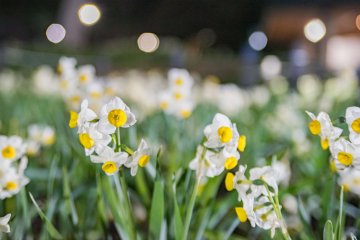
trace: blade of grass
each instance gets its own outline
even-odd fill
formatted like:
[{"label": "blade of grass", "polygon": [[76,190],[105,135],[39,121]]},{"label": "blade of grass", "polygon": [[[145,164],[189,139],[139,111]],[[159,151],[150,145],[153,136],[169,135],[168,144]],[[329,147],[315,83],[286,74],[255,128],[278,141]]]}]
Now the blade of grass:
[{"label": "blade of grass", "polygon": [[34,198],[32,194],[29,191],[29,194],[30,198],[34,205],[38,213],[41,218],[45,223],[46,228],[51,237],[55,239],[63,239],[62,235],[61,235],[51,222],[46,216],[40,208]]}]

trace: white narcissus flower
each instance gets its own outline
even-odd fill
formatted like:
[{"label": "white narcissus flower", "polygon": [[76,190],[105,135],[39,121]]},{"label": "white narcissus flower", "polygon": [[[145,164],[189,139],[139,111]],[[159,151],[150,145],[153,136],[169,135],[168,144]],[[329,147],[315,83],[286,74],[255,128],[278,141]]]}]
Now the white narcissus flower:
[{"label": "white narcissus flower", "polygon": [[26,146],[26,154],[30,156],[34,156],[38,154],[41,146],[40,143],[31,139],[29,139],[25,142]]},{"label": "white narcissus flower", "polygon": [[353,166],[358,169],[360,168],[360,147],[348,141],[343,138],[341,138],[335,142],[330,147],[330,151],[332,156],[335,160],[336,168],[340,170],[341,170],[347,167]]},{"label": "white narcissus flower", "polygon": [[98,156],[94,155],[90,156],[91,161],[95,163],[102,163],[102,170],[108,175],[112,175],[118,172],[120,166],[124,164],[127,160],[128,158],[128,154],[124,152],[116,152],[111,148],[107,146],[105,146]]},{"label": "white narcissus flower", "polygon": [[49,126],[45,126],[36,124],[33,124],[28,127],[28,133],[29,139],[36,142],[46,146],[52,145],[55,141],[55,132],[53,128]]},{"label": "white narcissus flower", "polygon": [[[259,180],[263,181],[269,186],[273,189],[273,192],[269,192],[272,194],[274,193],[277,194],[278,192],[278,186],[276,182],[276,180],[275,171],[271,168],[273,167],[266,166],[265,167],[261,167],[253,168],[250,170],[250,180],[252,181]],[[253,184],[252,186],[251,184],[251,189],[254,196],[258,196],[262,194],[266,196],[269,194],[264,186],[265,185],[259,185]]]},{"label": "white narcissus flower", "polygon": [[315,135],[319,135],[321,138],[321,145],[324,150],[328,149],[331,144],[337,139],[339,138],[342,132],[342,128],[334,127],[328,114],[324,112],[320,112],[317,117],[312,113],[307,111],[306,112],[310,117],[312,120],[309,124],[309,129],[311,133]]},{"label": "white narcissus flower", "polygon": [[338,180],[338,184],[344,187],[344,191],[349,191],[359,196],[360,196],[360,171],[356,169],[352,168],[351,168],[340,172],[339,174],[340,176]]},{"label": "white narcissus flower", "polygon": [[95,70],[94,66],[90,65],[82,65],[84,66],[79,66],[78,69],[77,73],[78,79],[80,85],[86,85],[94,81],[95,75]]},{"label": "white narcissus flower", "polygon": [[64,56],[60,58],[59,61],[58,65],[57,70],[61,76],[65,76],[67,77],[71,76],[71,77],[75,76],[76,71],[75,66],[77,63],[77,62],[75,58],[68,57],[64,57]]},{"label": "white narcissus flower", "polygon": [[358,145],[360,145],[360,108],[358,107],[353,107],[355,106],[351,107],[348,107],[346,110],[345,119],[346,117],[346,122],[348,125],[349,133],[350,131],[349,137],[350,141],[355,144]]},{"label": "white narcissus flower", "polygon": [[68,90],[62,94],[63,97],[65,101],[69,108],[70,109],[71,109],[74,111],[78,111],[81,109],[81,105],[82,101],[84,98],[84,93],[78,89],[70,89],[72,90]]},{"label": "white narcissus flower", "polygon": [[125,166],[131,169],[131,175],[134,176],[136,175],[138,168],[138,166],[143,167],[145,167],[148,162],[150,161],[150,157],[151,151],[146,142],[144,139],[142,139],[138,147],[138,148],[131,157],[130,156],[128,160],[125,164]]},{"label": "white narcissus flower", "polygon": [[11,217],[11,214],[8,214],[3,217],[0,217],[0,232],[8,233],[10,232],[10,228],[9,224],[8,224]]},{"label": "white narcissus flower", "polygon": [[197,152],[195,158],[190,162],[189,167],[191,169],[196,171],[197,178],[201,178],[205,176],[208,177],[213,177],[221,174],[224,169],[223,163],[222,165],[221,162],[214,162],[214,158],[213,157],[211,161],[211,156],[215,154],[204,147],[200,145],[197,148]]},{"label": "white narcissus flower", "polygon": [[12,136],[8,137],[6,136],[0,135],[0,162],[1,160],[10,161],[14,161],[22,157],[26,150],[26,146],[23,141],[19,136]]},{"label": "white narcissus flower", "polygon": [[182,69],[172,68],[174,69],[170,69],[168,73],[168,77],[172,89],[183,89],[190,90],[193,84],[193,79],[187,70],[183,69]]},{"label": "white narcissus flower", "polygon": [[1,185],[0,194],[0,199],[3,199],[8,198],[18,193],[21,189],[23,187],[27,184],[28,184],[29,180],[24,174],[24,171],[27,166],[28,159],[26,157],[22,157],[22,158],[19,165],[17,170],[13,167],[9,167],[6,172],[2,172],[2,175],[0,179],[0,187]]},{"label": "white narcissus flower", "polygon": [[223,167],[228,170],[230,170],[236,167],[239,159],[240,159],[240,155],[236,148],[232,147],[225,147],[218,153],[210,153],[209,156],[209,160],[215,164],[216,164],[218,168]]},{"label": "white narcissus flower", "polygon": [[247,166],[240,165],[239,168],[234,177],[234,187],[238,193],[239,197],[239,200],[243,200],[242,201],[246,198],[248,190],[249,190],[252,184],[250,180],[249,181],[245,175],[245,173]]},{"label": "white narcissus flower", "polygon": [[56,137],[54,128],[53,128],[49,126],[45,126],[43,130],[41,142],[43,145],[48,146],[54,144]]},{"label": "white narcissus flower", "polygon": [[277,184],[283,184],[284,186],[288,186],[291,175],[291,171],[288,160],[285,160],[279,161],[275,159],[272,160],[272,164],[271,166],[272,168],[275,172],[275,176]]},{"label": "white narcissus flower", "polygon": [[260,198],[256,200],[254,206],[254,210],[256,217],[256,222],[259,227],[266,230],[271,229],[271,238],[273,238],[274,237],[276,228],[280,228],[280,224],[273,207],[270,202],[267,196],[261,196]]},{"label": "white narcissus flower", "polygon": [[252,227],[258,226],[259,227],[266,230],[271,229],[271,237],[274,237],[276,228],[280,228],[280,224],[278,220],[272,205],[267,197],[265,196],[256,197],[252,194],[246,194],[242,199],[243,207],[236,207],[235,210],[240,222],[246,222],[248,219]]},{"label": "white narcissus flower", "polygon": [[239,220],[241,221],[239,222],[246,222],[248,219],[252,227],[255,227],[257,223],[256,218],[256,216],[254,210],[254,197],[250,194],[248,195],[244,195],[242,199],[243,206],[241,207],[236,207],[235,210]]},{"label": "white narcissus flower", "polygon": [[191,117],[190,116],[192,112],[194,107],[194,103],[193,102],[189,100],[184,100],[186,101],[179,102],[174,114],[179,118],[185,119],[189,117]]},{"label": "white narcissus flower", "polygon": [[208,140],[205,142],[205,146],[211,148],[218,148],[226,146],[237,146],[238,142],[239,134],[236,128],[236,125],[231,123],[230,119],[226,116],[222,114],[218,113],[214,116],[212,123],[212,124],[207,125],[204,130],[204,134]]},{"label": "white narcissus flower", "polygon": [[111,141],[111,136],[106,134],[104,134],[98,130],[98,123],[92,123],[88,128],[79,133],[79,140],[81,144],[85,149],[85,153],[87,156],[91,155],[94,151],[99,154],[100,153],[101,153],[105,146],[107,146]]},{"label": "white narcissus flower", "polygon": [[95,120],[97,117],[96,113],[88,107],[88,100],[83,100],[81,104],[81,109],[79,113],[77,113],[73,111],[70,112],[70,116],[69,127],[72,128],[78,127],[78,133],[84,131],[84,129],[89,128],[91,121]]},{"label": "white narcissus flower", "polygon": [[99,79],[98,81],[95,81],[88,84],[86,89],[88,98],[89,98],[91,103],[93,101],[98,102],[103,98],[104,94],[104,85],[102,81],[101,83]]},{"label": "white narcissus flower", "polygon": [[115,132],[116,128],[127,128],[135,124],[136,120],[135,115],[131,112],[129,108],[119,97],[116,97],[111,100],[108,104],[104,105],[101,111],[99,125],[99,130],[106,134],[111,134]]}]

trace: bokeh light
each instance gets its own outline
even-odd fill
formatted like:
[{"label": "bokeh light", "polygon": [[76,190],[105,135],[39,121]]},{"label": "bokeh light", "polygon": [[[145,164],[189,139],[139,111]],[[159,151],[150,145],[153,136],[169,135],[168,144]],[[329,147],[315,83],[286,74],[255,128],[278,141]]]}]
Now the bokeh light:
[{"label": "bokeh light", "polygon": [[277,56],[273,55],[269,55],[265,57],[264,57],[260,65],[261,72],[263,77],[268,80],[276,76],[280,75],[282,67],[281,61],[280,60]]},{"label": "bokeh light", "polygon": [[158,48],[160,43],[159,39],[156,34],[152,33],[143,33],[138,37],[137,41],[138,47],[141,51],[148,53],[150,53],[156,51]]},{"label": "bokeh light", "polygon": [[101,13],[99,9],[96,5],[92,4],[84,4],[79,8],[78,13],[79,18],[80,22],[87,26],[90,26],[95,24],[100,19],[101,15]]},{"label": "bokeh light", "polygon": [[308,52],[304,49],[295,49],[291,51],[290,52],[291,59],[294,65],[298,67],[303,67],[308,65],[309,63],[309,56]]},{"label": "bokeh light", "polygon": [[267,40],[266,34],[260,31],[256,31],[251,34],[248,40],[250,47],[257,51],[260,51],[266,47],[268,39]]},{"label": "bokeh light", "polygon": [[65,38],[66,32],[65,28],[62,25],[54,23],[54,24],[49,25],[49,26],[46,31],[46,36],[49,41],[56,44],[59,43]]},{"label": "bokeh light", "polygon": [[304,33],[306,38],[310,41],[315,43],[319,41],[325,36],[326,32],[326,28],[324,23],[319,19],[311,19],[304,27]]},{"label": "bokeh light", "polygon": [[356,26],[358,29],[359,31],[360,29],[360,14],[358,15],[357,16],[355,22]]}]

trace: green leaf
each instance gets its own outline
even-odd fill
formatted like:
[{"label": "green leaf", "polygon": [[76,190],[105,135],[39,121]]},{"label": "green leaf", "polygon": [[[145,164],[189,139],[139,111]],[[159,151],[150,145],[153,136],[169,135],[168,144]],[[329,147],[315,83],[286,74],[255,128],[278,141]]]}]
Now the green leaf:
[{"label": "green leaf", "polygon": [[117,227],[115,228],[119,231],[118,232],[122,239],[129,239],[129,238],[124,230],[123,230],[126,225],[124,221],[125,218],[126,220],[126,216],[122,215],[122,213],[126,213],[123,206],[118,199],[113,187],[110,182],[110,178],[106,177],[107,178],[102,178],[101,183],[102,181],[102,188],[106,197],[108,203],[112,214],[115,220]]},{"label": "green leaf", "polygon": [[174,197],[173,195],[174,203],[174,213],[175,231],[175,238],[176,240],[181,239],[181,237],[183,230],[183,223],[181,217],[181,215],[177,200],[176,199],[176,193],[174,189]]},{"label": "green leaf", "polygon": [[73,199],[71,195],[71,193],[69,179],[67,171],[65,167],[64,166],[62,170],[63,172],[63,193],[65,200],[65,207],[68,215],[70,215],[72,219],[73,224],[76,225],[78,224],[78,216]]},{"label": "green leaf", "polygon": [[331,221],[330,220],[326,220],[328,221],[325,223],[323,234],[323,240],[332,240],[334,239],[333,230],[333,225]]},{"label": "green leaf", "polygon": [[51,222],[46,216],[40,208],[36,202],[32,194],[29,192],[30,199],[31,199],[38,213],[41,218],[45,223],[46,229],[52,238],[57,239],[63,239],[62,235],[58,232],[58,231],[53,225]]},{"label": "green leaf", "polygon": [[150,212],[150,219],[149,223],[150,233],[152,235],[151,239],[159,239],[161,232],[161,228],[164,218],[164,188],[163,183],[159,178],[155,183]]}]

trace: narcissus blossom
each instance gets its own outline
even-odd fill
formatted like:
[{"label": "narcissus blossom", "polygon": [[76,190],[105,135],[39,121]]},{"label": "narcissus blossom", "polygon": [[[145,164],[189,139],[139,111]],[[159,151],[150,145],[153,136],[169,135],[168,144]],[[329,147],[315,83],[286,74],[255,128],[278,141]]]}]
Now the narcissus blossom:
[{"label": "narcissus blossom", "polygon": [[92,162],[97,163],[102,163],[102,170],[108,175],[112,175],[118,172],[120,166],[124,164],[127,160],[128,158],[128,154],[124,152],[116,152],[111,148],[107,146],[105,146],[101,152],[96,155],[92,155],[90,158]]},{"label": "narcissus blossom", "polygon": [[349,138],[351,142],[357,145],[360,145],[360,108],[358,107],[348,107],[346,110],[346,114],[345,116],[348,127],[350,134],[349,133]]},{"label": "narcissus blossom", "polygon": [[150,160],[151,156],[151,150],[144,139],[142,139],[138,147],[138,148],[133,154],[127,161],[125,164],[125,166],[131,169],[131,175],[134,176],[136,175],[138,168],[138,166],[143,167],[145,167],[148,163]]},{"label": "narcissus blossom", "polygon": [[100,118],[99,123],[99,130],[107,134],[111,134],[115,132],[116,128],[128,128],[136,123],[136,119],[134,114],[130,110],[128,106],[118,97],[114,97],[110,102],[103,106],[101,110]]}]

